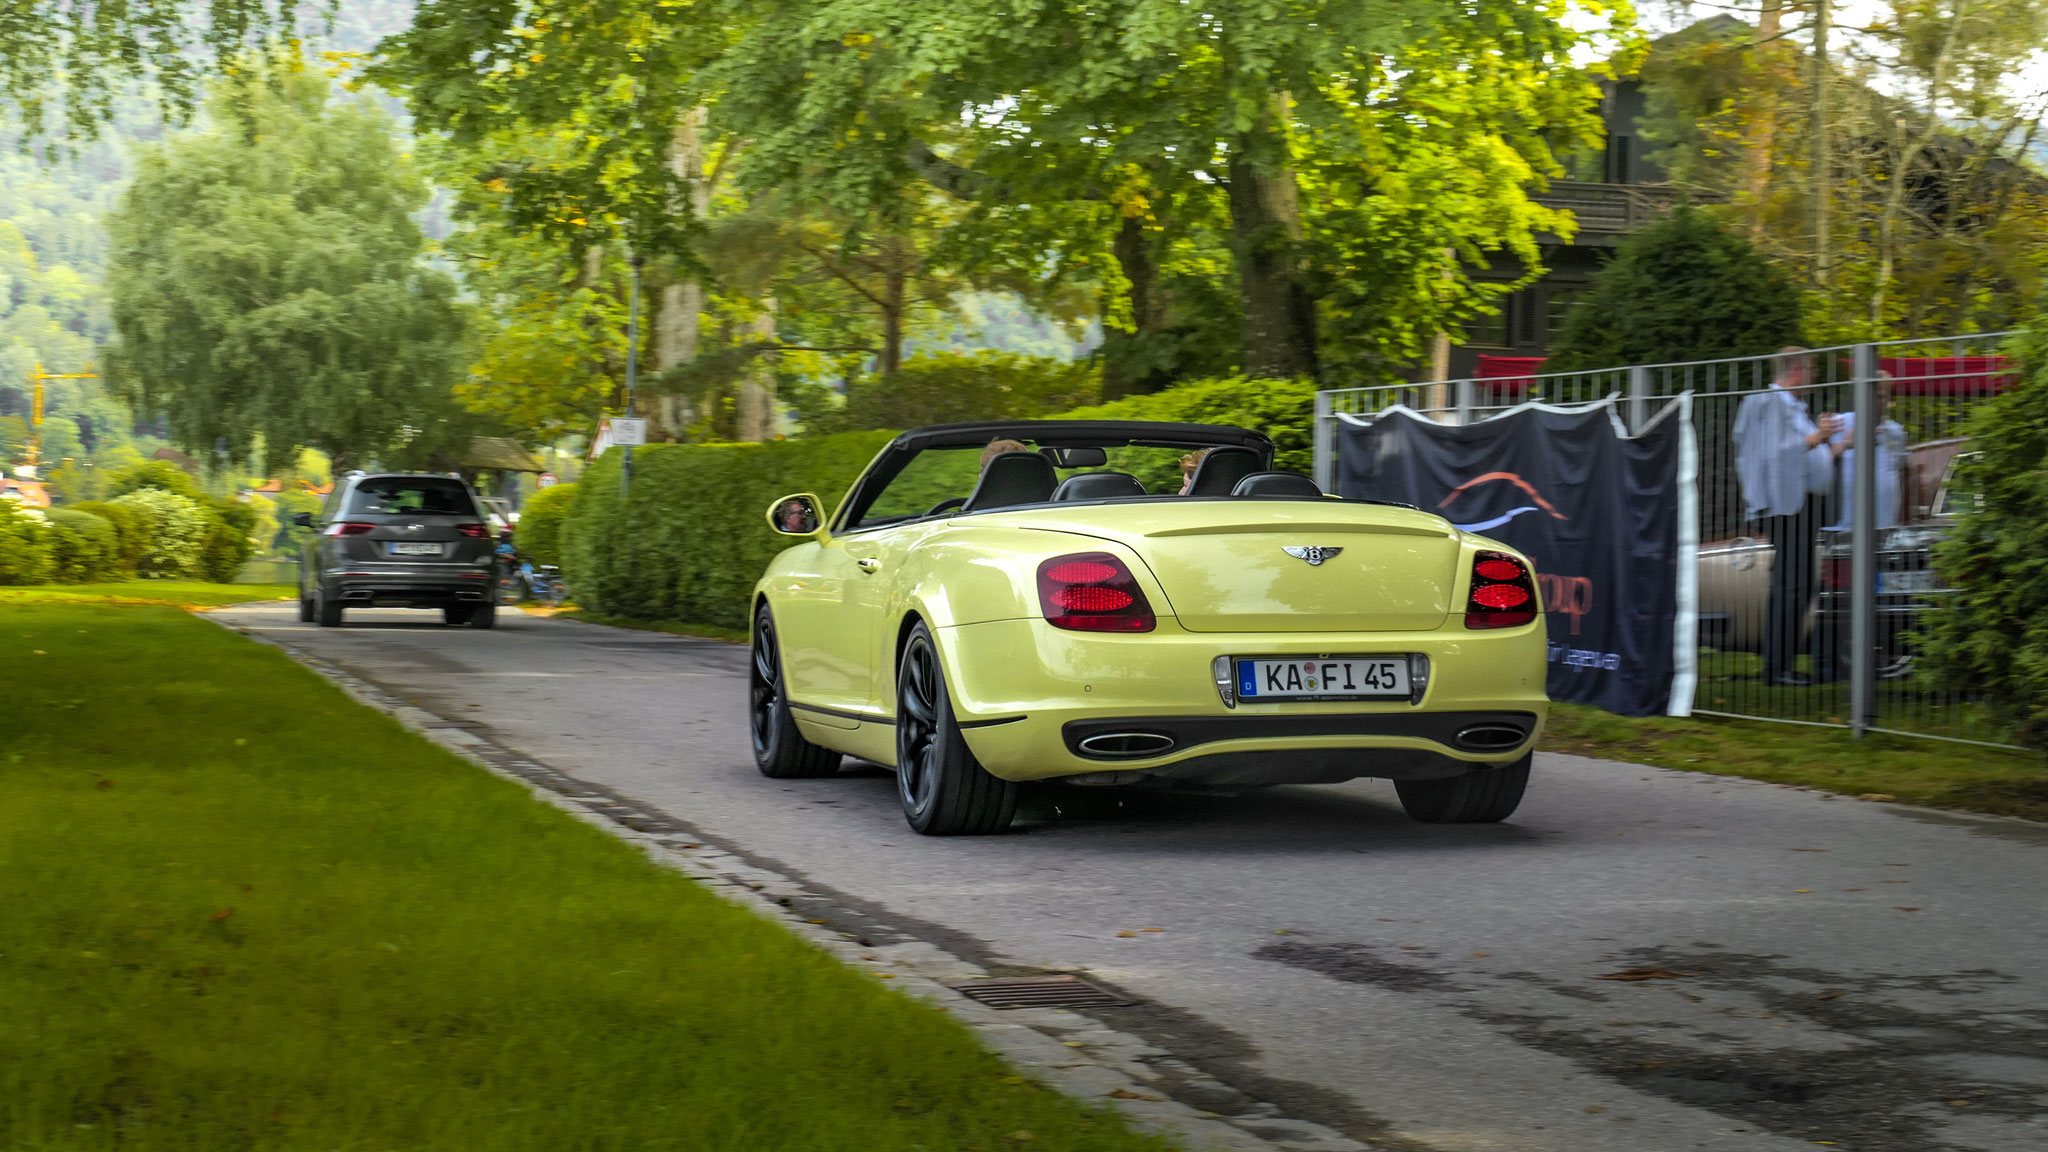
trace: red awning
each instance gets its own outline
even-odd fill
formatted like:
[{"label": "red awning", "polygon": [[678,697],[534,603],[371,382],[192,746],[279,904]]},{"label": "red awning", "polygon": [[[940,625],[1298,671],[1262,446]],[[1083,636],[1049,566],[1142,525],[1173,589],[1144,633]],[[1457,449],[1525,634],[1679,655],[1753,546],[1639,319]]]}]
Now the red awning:
[{"label": "red awning", "polygon": [[1892,390],[1893,395],[1976,395],[1997,393],[2012,387],[2017,381],[2010,358],[2002,356],[1962,356],[1958,357],[1884,357],[1879,360],[1880,368],[1893,377]]}]

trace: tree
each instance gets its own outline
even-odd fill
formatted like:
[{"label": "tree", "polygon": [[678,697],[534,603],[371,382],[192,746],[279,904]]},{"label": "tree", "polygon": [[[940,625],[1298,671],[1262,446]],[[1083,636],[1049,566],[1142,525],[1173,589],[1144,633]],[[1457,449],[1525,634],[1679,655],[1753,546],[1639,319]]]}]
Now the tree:
[{"label": "tree", "polygon": [[239,460],[259,446],[268,465],[283,466],[303,447],[319,448],[339,463],[422,452],[448,436],[457,417],[447,399],[459,361],[463,316],[452,279],[422,263],[423,236],[411,216],[427,202],[426,186],[401,150],[389,117],[367,99],[331,99],[331,84],[321,75],[291,68],[223,82],[211,102],[212,128],[175,138],[143,156],[136,179],[109,220],[112,243],[108,287],[117,339],[108,356],[120,392],[140,411],[165,413],[174,438],[197,455],[223,449]]},{"label": "tree", "polygon": [[329,5],[302,5],[299,0],[213,0],[204,7],[205,20],[194,21],[195,8],[182,0],[129,0],[123,3],[86,4],[65,0],[22,0],[12,6],[0,28],[0,92],[18,107],[20,121],[33,132],[42,131],[55,94],[67,128],[76,135],[89,134],[112,118],[117,95],[130,81],[149,78],[174,114],[188,109],[209,66],[297,29],[303,10]]},{"label": "tree", "polygon": [[1756,247],[1704,212],[1682,205],[1662,219],[1628,238],[1596,276],[1586,300],[1574,309],[1545,370],[1570,371],[1628,365],[1766,354],[1800,340],[1800,298],[1790,276],[1767,261]]}]

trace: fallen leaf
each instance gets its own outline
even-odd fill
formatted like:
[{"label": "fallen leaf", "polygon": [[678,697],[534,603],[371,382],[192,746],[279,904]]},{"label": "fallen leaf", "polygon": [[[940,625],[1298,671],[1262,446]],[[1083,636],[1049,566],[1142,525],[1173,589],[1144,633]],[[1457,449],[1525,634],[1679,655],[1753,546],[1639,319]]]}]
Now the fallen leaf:
[{"label": "fallen leaf", "polygon": [[1163,933],[1165,930],[1161,928],[1144,928],[1139,931],[1153,933]]},{"label": "fallen leaf", "polygon": [[1967,1100],[1952,1100],[1948,1102],[1951,1107],[1966,1107],[1970,1106],[1972,1102]]},{"label": "fallen leaf", "polygon": [[1800,894],[1811,894],[1814,890],[1806,889],[1795,889],[1794,892]]},{"label": "fallen leaf", "polygon": [[207,922],[212,923],[224,921],[233,915],[235,910],[231,907],[215,913],[207,917]]},{"label": "fallen leaf", "polygon": [[1155,1096],[1138,1093],[1122,1089],[1117,1089],[1107,1094],[1110,1098],[1121,1099],[1160,1102],[1163,1098]]},{"label": "fallen leaf", "polygon": [[1585,1107],[1584,1111],[1590,1113],[1602,1113],[1606,1110],[1604,1106],[1594,1105]]},{"label": "fallen leaf", "polygon": [[1018,1142],[1027,1142],[1034,1139],[1033,1133],[1028,1130],[1021,1129],[1010,1134],[1009,1139]]},{"label": "fallen leaf", "polygon": [[1703,1002],[1703,998],[1699,996],[1690,994],[1681,994],[1689,1001],[1695,1003],[1699,1003]]},{"label": "fallen leaf", "polygon": [[1076,1048],[1083,1047],[1083,1043],[1078,1041],[1063,1041],[1064,1046]]},{"label": "fallen leaf", "polygon": [[890,973],[873,973],[877,978],[886,979],[891,979],[896,978],[896,974]]},{"label": "fallen leaf", "polygon": [[821,919],[808,919],[806,923],[815,924],[824,924],[828,921]]},{"label": "fallen leaf", "polygon": [[1890,794],[1878,793],[1864,793],[1857,796],[1858,800],[1872,802],[1893,802],[1894,796]]},{"label": "fallen leaf", "polygon": [[1842,997],[1846,993],[1842,990],[1833,990],[1820,994],[1815,998],[1819,1000],[1830,1000]]},{"label": "fallen leaf", "polygon": [[1126,930],[1120,930],[1114,934],[1118,937],[1129,938],[1135,937],[1138,933]]},{"label": "fallen leaf", "polygon": [[96,783],[96,788],[103,790],[114,787],[115,783],[110,779],[101,779]]},{"label": "fallen leaf", "polygon": [[1028,1083],[1025,1077],[1012,1075],[1001,1078],[1001,1082],[1006,1084],[1021,1085]]},{"label": "fallen leaf", "polygon": [[1659,967],[1646,966],[1633,968],[1610,974],[1594,977],[1598,979],[1631,982],[1658,979],[1673,979],[1684,978],[1692,974],[1673,971]]},{"label": "fallen leaf", "polygon": [[1918,906],[1894,906],[1896,910],[1908,912],[1914,912],[1920,910]]},{"label": "fallen leaf", "polygon": [[1493,955],[1489,952],[1476,952],[1471,955],[1475,958],[1485,958]]}]

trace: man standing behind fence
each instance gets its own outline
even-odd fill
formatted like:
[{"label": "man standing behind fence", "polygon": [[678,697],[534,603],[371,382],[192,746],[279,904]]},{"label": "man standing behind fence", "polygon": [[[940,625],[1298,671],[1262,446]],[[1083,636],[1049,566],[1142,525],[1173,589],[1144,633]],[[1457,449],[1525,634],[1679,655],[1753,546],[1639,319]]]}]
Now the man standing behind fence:
[{"label": "man standing behind fence", "polygon": [[1733,432],[1737,471],[1748,514],[1774,548],[1774,557],[1763,644],[1764,678],[1768,683],[1800,687],[1812,681],[1796,669],[1797,655],[1803,646],[1805,618],[1815,592],[1815,547],[1820,501],[1832,478],[1832,455],[1826,444],[1838,424],[1834,414],[1822,415],[1817,424],[1796,391],[1809,383],[1810,357],[1805,348],[1787,347],[1776,357],[1776,378],[1769,389],[1746,397],[1740,405]]}]

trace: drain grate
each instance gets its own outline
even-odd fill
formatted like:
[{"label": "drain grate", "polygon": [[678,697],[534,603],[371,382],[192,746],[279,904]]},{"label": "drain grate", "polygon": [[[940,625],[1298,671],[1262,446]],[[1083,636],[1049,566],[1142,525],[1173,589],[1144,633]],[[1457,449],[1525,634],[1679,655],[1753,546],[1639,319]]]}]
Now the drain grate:
[{"label": "drain grate", "polygon": [[1083,1008],[1125,1006],[1132,1002],[1075,976],[1059,975],[1046,977],[990,978],[946,982],[947,986],[978,1002],[1002,1010],[1029,1008]]}]

